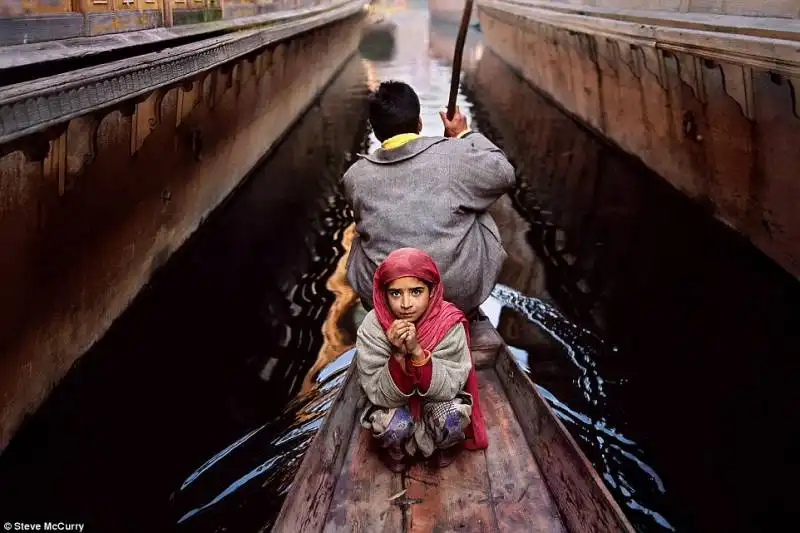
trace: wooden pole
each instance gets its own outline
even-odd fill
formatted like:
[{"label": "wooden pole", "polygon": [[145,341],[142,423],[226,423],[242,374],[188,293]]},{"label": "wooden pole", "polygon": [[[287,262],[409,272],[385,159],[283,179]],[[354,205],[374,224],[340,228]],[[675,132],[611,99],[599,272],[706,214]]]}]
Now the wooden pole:
[{"label": "wooden pole", "polygon": [[174,22],[173,15],[173,4],[172,0],[162,0],[161,5],[163,18],[162,19],[163,25],[166,27],[172,27]]},{"label": "wooden pole", "polygon": [[473,0],[466,0],[455,47],[449,97],[447,111],[447,117],[449,121],[454,117],[458,92],[463,51],[472,10]]}]

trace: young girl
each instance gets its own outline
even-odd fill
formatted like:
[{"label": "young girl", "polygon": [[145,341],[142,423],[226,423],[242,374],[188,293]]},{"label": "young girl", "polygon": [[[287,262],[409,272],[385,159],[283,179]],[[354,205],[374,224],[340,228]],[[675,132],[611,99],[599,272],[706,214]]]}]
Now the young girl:
[{"label": "young girl", "polygon": [[419,249],[402,248],[391,253],[379,266],[373,278],[373,310],[368,313],[358,330],[356,362],[359,381],[368,401],[360,420],[362,426],[372,431],[384,450],[384,460],[393,471],[402,472],[407,466],[405,459],[413,456],[419,451],[426,459],[438,450],[438,465],[445,466],[453,460],[455,447],[462,443],[467,449],[482,449],[487,447],[487,438],[478,400],[477,383],[470,352],[468,323],[463,313],[452,304],[443,300],[443,289],[438,269],[431,257]]}]

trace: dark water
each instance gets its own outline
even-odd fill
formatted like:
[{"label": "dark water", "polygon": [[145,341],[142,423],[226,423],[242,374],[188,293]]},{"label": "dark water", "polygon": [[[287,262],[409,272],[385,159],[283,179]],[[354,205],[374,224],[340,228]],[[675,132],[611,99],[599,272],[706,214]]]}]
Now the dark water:
[{"label": "dark water", "polygon": [[[319,327],[334,299],[324,284],[342,254],[342,230],[352,222],[347,206],[338,193],[338,179],[364,140],[364,68],[355,57],[270,158],[198,231],[103,338],[69,373],[40,411],[28,421],[0,458],[0,518],[13,521],[60,520],[86,523],[88,532],[169,531],[185,515],[215,501],[212,508],[185,519],[181,529],[207,531],[257,531],[281,504],[276,494],[313,430],[324,387],[307,396],[305,404],[287,407],[287,401],[297,392],[323,341]],[[191,473],[234,443],[228,454],[192,480]],[[235,497],[225,497],[225,489],[235,490]]]},{"label": "dark water", "polygon": [[519,272],[508,272],[495,294],[504,306],[499,328],[509,342],[527,350],[533,377],[545,391],[639,531],[763,532],[789,520],[797,470],[790,452],[799,449],[796,428],[798,417],[792,382],[798,374],[797,348],[800,342],[800,284],[757,250],[631,158],[623,156],[564,115],[490,53],[485,53],[465,82],[480,128],[503,147],[516,166],[520,184],[512,204],[528,225],[513,236],[504,235],[512,244],[512,254],[533,254]]},{"label": "dark water", "polygon": [[[798,441],[793,438],[797,402],[792,396],[800,333],[800,291],[795,280],[637,163],[604,144],[552,106],[483,47],[479,33],[470,32],[465,57],[465,87],[458,103],[475,126],[505,149],[518,170],[520,185],[512,201],[504,200],[493,208],[510,255],[499,286],[484,308],[543,390],[639,531],[752,532],[773,530],[773,523],[786,517],[795,491],[782,483],[795,477],[787,462]],[[267,530],[350,362],[354,318],[342,295],[330,287],[352,217],[335,184],[355,150],[364,150],[363,80],[404,79],[420,92],[425,135],[441,133],[437,110],[446,101],[455,28],[429,25],[425,9],[398,12],[394,49],[362,50],[371,61],[353,61],[265,165],[194,236],[91,353],[84,357],[0,458],[0,518],[86,521],[88,531],[151,531],[248,532]]]}]

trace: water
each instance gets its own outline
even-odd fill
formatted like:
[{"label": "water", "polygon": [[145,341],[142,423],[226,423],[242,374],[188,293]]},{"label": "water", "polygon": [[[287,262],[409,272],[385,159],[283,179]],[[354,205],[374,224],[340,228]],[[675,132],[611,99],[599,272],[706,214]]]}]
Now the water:
[{"label": "water", "polygon": [[[16,521],[59,520],[85,523],[88,532],[171,531],[183,517],[179,530],[216,531],[258,531],[280,506],[280,495],[324,411],[327,392],[323,383],[296,405],[286,405],[300,390],[317,354],[327,346],[334,351],[350,339],[323,336],[321,325],[337,301],[325,285],[343,254],[342,238],[353,217],[338,190],[338,179],[364,141],[364,69],[356,57],[270,158],[198,231],[170,261],[107,334],[70,372],[37,414],[28,420],[0,458],[0,518]],[[337,317],[343,325],[348,316]]]},{"label": "water", "polygon": [[[470,32],[465,53],[464,92],[457,102],[472,124],[504,148],[518,170],[520,185],[513,198],[493,207],[511,257],[485,310],[577,440],[639,531],[760,531],[787,510],[792,491],[783,490],[775,473],[792,478],[784,463],[796,444],[789,436],[797,418],[790,380],[796,375],[800,296],[797,282],[635,162],[597,140],[516,77],[482,45],[480,33]],[[424,5],[394,15],[398,27],[393,54],[384,47],[363,63],[356,58],[271,159],[199,231],[91,353],[85,356],[0,458],[0,502],[19,520],[43,518],[87,522],[87,531],[148,531],[251,532],[269,530],[305,452],[331,403],[353,354],[354,296],[343,280],[342,261],[349,245],[351,214],[336,185],[354,150],[374,149],[377,140],[363,137],[363,83],[395,78],[410,82],[421,95],[424,134],[441,134],[438,109],[446,103],[456,28],[429,24]]]},{"label": "water", "polygon": [[[602,359],[616,356],[616,347],[557,308],[558,303],[547,294],[547,287],[532,287],[514,279],[506,272],[500,280],[509,282],[510,286],[499,285],[484,309],[510,343],[517,358],[524,367],[533,367],[535,380],[544,386],[541,390],[582,445],[616,497],[628,511],[631,518],[642,531],[667,531],[675,529],[663,511],[664,483],[638,445],[609,419],[607,396],[622,378],[612,378],[599,365]],[[442,135],[438,110],[446,104],[451,74],[451,60],[457,33],[457,27],[429,22],[426,10],[411,10],[394,16],[398,25],[395,56],[390,60],[369,62],[369,70],[375,80],[401,79],[411,84],[420,95],[424,135]],[[468,119],[472,128],[487,133],[505,149],[509,149],[478,114],[487,107],[489,87],[477,87],[477,74],[491,58],[483,45],[480,33],[472,30],[468,34],[463,62],[465,89],[456,102]],[[510,313],[514,313],[525,321],[524,328],[536,328],[540,341],[530,356],[525,345],[509,332]],[[507,201],[495,207],[493,214],[500,224],[504,242],[515,241],[515,224],[506,223],[510,217],[521,217]],[[495,87],[501,91],[507,81],[493,71]],[[566,387],[550,387],[551,381],[541,379],[551,374]],[[379,143],[370,135],[370,148],[375,148]],[[527,108],[531,99],[523,97],[513,103],[525,102]],[[520,257],[519,249],[509,248],[511,255]],[[532,265],[526,264],[520,268],[531,270]],[[545,295],[547,302],[537,298]]]},{"label": "water", "polygon": [[528,359],[532,374],[639,531],[760,532],[789,521],[796,468],[789,466],[799,443],[793,429],[799,418],[791,383],[800,366],[793,354],[800,340],[800,285],[761,253],[630,157],[625,156],[567,117],[489,52],[466,76],[466,93],[473,99],[473,113],[484,132],[504,148],[517,169],[519,185],[512,201],[496,209],[511,257],[500,281],[516,290],[497,288],[496,295],[504,306],[498,329],[508,342],[531,353]]}]

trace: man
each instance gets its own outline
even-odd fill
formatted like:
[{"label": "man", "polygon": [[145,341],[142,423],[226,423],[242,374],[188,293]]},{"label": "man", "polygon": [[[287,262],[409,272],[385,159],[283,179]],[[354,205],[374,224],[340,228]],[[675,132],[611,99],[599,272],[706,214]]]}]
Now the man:
[{"label": "man", "polygon": [[369,98],[369,118],[374,134],[383,145],[371,155],[362,155],[343,176],[345,193],[354,211],[358,236],[353,241],[347,267],[349,282],[368,309],[372,308],[372,279],[377,266],[395,249],[409,247],[422,249],[434,259],[441,272],[446,298],[470,316],[488,296],[497,279],[506,256],[495,222],[486,211],[495,201],[515,186],[514,170],[501,150],[482,135],[468,129],[466,120],[458,110],[451,121],[440,111],[444,129],[444,137],[423,137],[419,135],[422,128],[419,97],[410,86],[400,81],[383,82]]}]

